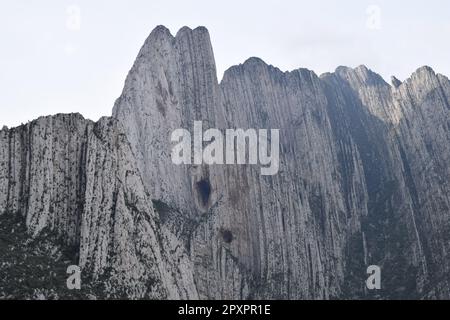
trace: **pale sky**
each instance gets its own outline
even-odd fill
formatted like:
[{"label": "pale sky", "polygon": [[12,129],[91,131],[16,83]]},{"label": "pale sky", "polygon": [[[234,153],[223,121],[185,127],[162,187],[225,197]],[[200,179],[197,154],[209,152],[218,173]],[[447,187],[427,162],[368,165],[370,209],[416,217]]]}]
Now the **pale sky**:
[{"label": "pale sky", "polygon": [[318,74],[335,70],[340,64],[353,67],[363,64],[382,75],[388,82],[392,74],[403,80],[422,65],[429,65],[437,72],[450,76],[450,0],[407,1],[377,0],[315,1],[213,0],[180,1],[168,0],[71,0],[0,0],[0,125],[15,126],[43,115],[78,112],[93,120],[105,115],[110,115],[114,101],[121,93],[125,78],[142,44],[153,28],[161,24],[167,26],[174,35],[184,25],[194,28],[201,25],[209,29],[214,49],[219,79],[228,67],[244,62],[250,56],[256,56],[283,70],[291,70],[301,67],[312,69]]}]

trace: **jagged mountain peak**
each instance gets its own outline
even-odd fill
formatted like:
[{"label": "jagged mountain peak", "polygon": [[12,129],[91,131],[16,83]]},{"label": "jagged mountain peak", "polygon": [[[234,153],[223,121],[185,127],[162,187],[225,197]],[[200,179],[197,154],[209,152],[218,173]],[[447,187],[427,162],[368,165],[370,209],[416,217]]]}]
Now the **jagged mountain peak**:
[{"label": "jagged mountain peak", "polygon": [[[300,69],[285,72],[254,57],[227,70],[222,81],[218,84],[213,53],[207,28],[181,28],[174,37],[165,26],[157,26],[146,40],[127,78],[123,92],[114,107],[112,118],[103,118],[95,123],[76,115],[59,115],[41,118],[29,125],[0,131],[0,215],[7,220],[12,215],[21,219],[28,233],[35,236],[48,229],[73,248],[73,256],[88,275],[108,283],[111,297],[147,298],[234,299],[300,299],[449,297],[448,264],[450,199],[449,185],[449,106],[450,86],[448,80],[423,67],[394,90],[378,75],[366,67],[338,67],[335,72],[317,76],[312,70]],[[192,131],[193,122],[201,120],[211,128],[280,129],[279,171],[272,176],[262,176],[257,165],[173,164],[171,134],[179,127]],[[369,264],[382,266],[383,290],[374,294],[365,290],[366,268]]]},{"label": "jagged mountain peak", "polygon": [[438,94],[443,100],[447,99],[448,93],[446,93],[450,86],[450,82],[448,78],[440,74],[435,73],[435,72],[431,67],[427,66],[422,66],[415,71],[411,76],[401,83],[401,84],[397,89],[400,94],[404,95],[409,94],[419,101],[425,99],[434,92]]},{"label": "jagged mountain peak", "polygon": [[[181,28],[174,36],[167,27],[160,25],[153,29],[152,31],[145,41],[141,48],[130,73],[133,73],[141,64],[156,64],[157,60],[156,57],[163,58],[167,58],[178,50],[179,54],[185,50],[184,54],[191,54],[189,53],[199,54],[198,50],[209,53],[209,54],[213,59],[212,46],[208,30],[204,27],[200,26],[193,29],[186,26]],[[206,59],[208,58],[205,54],[202,58]]]},{"label": "jagged mountain peak", "polygon": [[163,25],[158,25],[151,31],[149,36],[148,36],[147,40],[154,38],[160,37],[175,38],[179,38],[187,35],[196,34],[201,35],[199,34],[207,35],[209,38],[209,32],[207,28],[203,26],[200,26],[193,28],[186,26],[181,27],[175,34],[175,35],[171,33],[170,29]]},{"label": "jagged mountain peak", "polygon": [[170,31],[166,26],[162,25],[158,25],[152,30],[149,36],[150,37],[155,37],[161,35],[169,35],[173,37]]},{"label": "jagged mountain peak", "polygon": [[372,86],[374,85],[389,86],[385,81],[382,76],[371,70],[364,65],[359,66],[354,68],[343,66],[338,66],[333,74],[341,78],[351,82],[355,85],[362,86]]},{"label": "jagged mountain peak", "polygon": [[262,59],[258,57],[249,57],[249,58],[245,60],[243,64],[240,65],[247,66],[260,65],[267,66],[271,66],[271,65],[267,63]]},{"label": "jagged mountain peak", "polygon": [[434,75],[435,73],[435,72],[432,67],[425,65],[418,68],[417,69],[413,74],[429,74]]},{"label": "jagged mountain peak", "polygon": [[402,83],[399,79],[394,76],[391,76],[391,83],[394,88],[398,88]]},{"label": "jagged mountain peak", "polygon": [[262,59],[258,57],[251,57],[246,59],[243,63],[229,67],[224,73],[222,80],[222,82],[235,73],[244,72],[248,72],[252,73],[264,70],[272,70],[278,73],[284,73],[280,69],[273,66],[267,63]]},{"label": "jagged mountain peak", "polygon": [[429,66],[424,66],[420,67],[412,73],[410,77],[404,81],[409,83],[418,82],[422,84],[433,82],[433,80],[437,79],[437,76],[434,70]]},{"label": "jagged mountain peak", "polygon": [[273,65],[266,62],[261,58],[257,57],[250,57],[241,64],[230,67],[225,72],[221,82],[221,85],[227,81],[231,78],[238,76],[241,72],[247,73],[250,75],[254,75],[254,81],[259,81],[262,79],[260,77],[263,72],[268,72],[278,78],[284,78],[290,76],[298,77],[307,79],[318,78],[315,72],[309,69],[305,68],[299,68],[287,71],[283,71],[279,68]]},{"label": "jagged mountain peak", "polygon": [[207,36],[209,39],[209,32],[207,28],[203,26],[198,26],[194,28],[193,28],[186,26],[181,27],[176,34],[176,37],[182,37],[186,35],[191,35],[193,34]]},{"label": "jagged mountain peak", "polygon": [[[214,60],[209,32],[207,28],[203,26],[199,26],[194,28],[184,26],[178,30],[174,36],[169,29],[163,25],[159,25],[153,29],[149,36],[146,40],[136,61],[142,60],[142,57],[151,56],[150,52],[157,51],[163,54],[168,54],[174,47],[181,46],[190,46],[194,43],[202,44],[202,50],[210,51],[209,56]],[[356,67],[338,66],[334,72],[326,72],[320,75],[320,78],[326,78],[333,75],[350,80],[359,85],[374,85],[389,86],[383,77],[363,64]],[[248,70],[259,67],[268,68],[276,72],[285,73],[303,71],[311,72],[315,75],[314,71],[304,68],[300,68],[284,72],[274,65],[266,63],[264,60],[258,57],[250,57],[241,64],[232,66],[225,70],[222,80],[228,76],[232,72],[241,68]],[[415,79],[427,77],[435,77],[436,75],[432,68],[428,66],[424,66],[417,69],[406,81],[402,82],[396,81],[390,83],[394,89],[399,87],[410,79]],[[171,50],[164,43],[170,43]],[[146,60],[145,63],[152,63],[152,61]]]}]

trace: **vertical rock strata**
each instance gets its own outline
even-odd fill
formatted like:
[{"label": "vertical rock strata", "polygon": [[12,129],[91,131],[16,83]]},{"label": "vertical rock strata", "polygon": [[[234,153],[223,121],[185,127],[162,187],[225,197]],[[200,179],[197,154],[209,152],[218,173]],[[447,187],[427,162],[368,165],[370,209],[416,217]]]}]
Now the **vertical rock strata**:
[{"label": "vertical rock strata", "polygon": [[163,299],[196,298],[192,275],[183,268],[187,258],[186,253],[176,248],[180,246],[178,239],[161,234],[160,221],[155,213],[151,199],[143,184],[128,141],[118,121],[111,118],[103,118],[97,123],[84,119],[78,114],[44,117],[17,128],[0,131],[0,162],[1,168],[0,183],[2,194],[0,206],[2,215],[18,215],[23,217],[30,235],[36,236],[44,231],[51,231],[61,239],[64,246],[73,248],[74,255],[87,279],[103,281],[109,296],[116,297],[135,297]]},{"label": "vertical rock strata", "polygon": [[[92,279],[104,281],[111,296],[163,299],[247,299],[416,298],[450,298],[449,268],[450,222],[450,148],[450,81],[427,67],[422,67],[403,83],[393,77],[393,87],[375,73],[363,66],[354,69],[342,67],[320,76],[306,69],[283,72],[255,57],[226,71],[222,81],[218,82],[208,31],[202,27],[192,30],[185,27],[174,36],[162,25],[152,32],[142,48],[126,80],[123,92],[114,106],[112,118],[103,118],[96,124],[75,114],[44,117],[17,128],[0,130],[0,214],[21,215],[31,236],[36,236],[46,229],[56,233],[65,246],[74,247],[79,264]],[[171,133],[180,127],[192,131],[194,121],[202,120],[204,128],[280,129],[280,171],[274,176],[263,176],[256,165],[174,165],[171,160]],[[383,289],[375,293],[365,290],[366,267],[373,264],[381,266]]]}]

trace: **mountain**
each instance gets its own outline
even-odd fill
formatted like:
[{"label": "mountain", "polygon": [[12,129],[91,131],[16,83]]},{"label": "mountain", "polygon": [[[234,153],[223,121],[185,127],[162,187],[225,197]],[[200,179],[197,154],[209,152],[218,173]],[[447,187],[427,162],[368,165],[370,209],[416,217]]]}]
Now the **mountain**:
[{"label": "mountain", "polygon": [[[0,222],[11,235],[0,239],[0,245],[11,252],[11,242],[24,241],[24,252],[13,256],[22,262],[37,250],[25,244],[43,238],[81,267],[83,279],[82,297],[173,299],[337,299],[365,298],[384,299],[450,298],[449,268],[450,222],[450,147],[450,81],[428,67],[422,67],[403,83],[394,77],[392,86],[365,66],[354,68],[341,67],[320,76],[306,69],[283,72],[255,57],[227,70],[219,84],[208,30],[202,27],[192,30],[184,26],[174,37],[164,26],[159,26],[148,36],[126,80],[123,92],[114,105],[112,117],[106,117],[95,123],[75,114],[44,117],[19,127],[0,131]],[[171,132],[182,127],[192,132],[194,121],[202,120],[204,128],[280,129],[280,161],[278,175],[262,176],[256,165],[174,165],[171,159]],[[370,264],[381,267],[381,290],[366,290],[367,268]],[[8,284],[0,283],[0,297],[30,297],[29,290],[11,293]],[[12,237],[16,219],[22,222],[25,231],[22,237]],[[38,291],[44,298],[63,297],[65,293],[55,288],[51,295]],[[48,264],[55,260],[40,249],[41,260]],[[0,259],[0,270],[9,270]],[[24,271],[25,280],[34,275]],[[63,277],[49,274],[50,279]]]}]

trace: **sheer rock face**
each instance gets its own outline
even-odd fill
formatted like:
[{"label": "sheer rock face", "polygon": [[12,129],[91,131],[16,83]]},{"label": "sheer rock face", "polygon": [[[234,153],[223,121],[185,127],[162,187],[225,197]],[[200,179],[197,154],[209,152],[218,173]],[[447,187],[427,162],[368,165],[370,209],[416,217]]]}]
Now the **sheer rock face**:
[{"label": "sheer rock face", "polygon": [[182,267],[188,257],[176,247],[180,246],[176,239],[171,239],[161,234],[159,220],[154,211],[152,201],[143,184],[127,139],[117,120],[110,118],[103,118],[97,123],[83,119],[79,114],[44,117],[20,127],[0,132],[0,160],[1,170],[0,181],[1,191],[0,214],[23,215],[29,234],[36,236],[45,230],[51,230],[61,238],[66,246],[74,248],[79,264],[87,278],[104,280],[110,296],[120,296],[158,298],[184,298],[196,296],[192,278]]},{"label": "sheer rock face", "polygon": [[[201,298],[325,298],[366,296],[364,285],[366,266],[377,263],[385,270],[386,288],[380,295],[387,297],[420,297],[430,292],[445,296],[448,285],[437,274],[445,269],[430,272],[429,267],[437,262],[445,265],[445,229],[448,213],[448,169],[444,164],[448,157],[448,149],[441,146],[448,144],[448,80],[427,68],[421,68],[407,81],[391,87],[378,75],[363,66],[353,69],[341,67],[334,73],[317,77],[313,72],[302,69],[284,73],[256,58],[227,70],[221,83],[217,82],[209,36],[204,28],[192,30],[184,28],[174,38],[165,27],[158,27],[150,35],[126,81],[125,89],[115,106],[113,115],[123,123],[147,185],[154,195],[180,211],[174,220],[187,226],[186,248],[190,251],[198,291]],[[207,127],[224,128],[279,128],[281,132],[280,172],[274,176],[261,176],[257,166],[175,166],[170,161],[170,133],[179,127],[192,130],[193,120],[203,120]],[[198,184],[206,181],[212,189],[204,202]],[[175,229],[170,221],[164,225],[170,230]]]},{"label": "sheer rock face", "polygon": [[[13,213],[23,215],[30,233],[36,235],[46,228],[56,231],[67,245],[78,247],[80,265],[95,278],[106,279],[111,292],[131,297],[227,299],[267,298],[271,299],[386,298],[449,298],[450,193],[449,145],[450,137],[450,81],[427,67],[420,68],[405,82],[395,81],[391,87],[380,76],[363,66],[353,69],[344,67],[320,76],[304,68],[285,73],[255,57],[227,70],[220,85],[217,80],[214,58],[207,30],[183,28],[173,37],[165,27],[157,27],[145,42],[127,78],[124,90],[113,109],[113,117],[94,123],[75,115],[60,115],[39,119],[22,127],[0,131],[0,214]],[[195,120],[202,120],[204,128],[280,129],[280,170],[275,176],[261,176],[259,165],[174,165],[171,159],[173,129],[183,128],[191,131]],[[382,290],[375,293],[365,290],[366,267],[379,264],[382,271]]]}]

